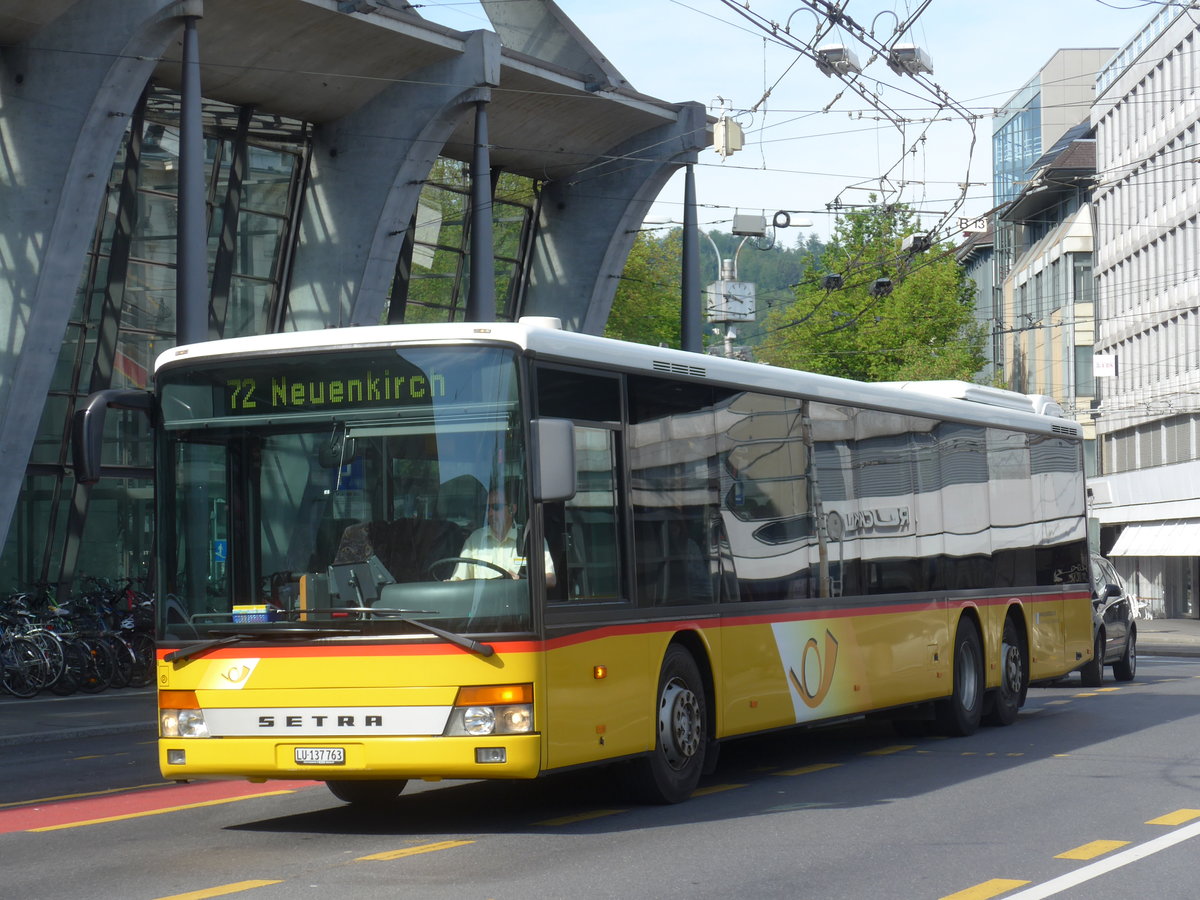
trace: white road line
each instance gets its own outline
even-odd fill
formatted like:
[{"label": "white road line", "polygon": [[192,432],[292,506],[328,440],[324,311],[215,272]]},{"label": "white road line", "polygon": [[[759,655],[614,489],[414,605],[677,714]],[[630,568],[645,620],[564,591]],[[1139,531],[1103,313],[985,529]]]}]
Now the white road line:
[{"label": "white road line", "polygon": [[1200,821],[1083,867],[1073,872],[1007,896],[1004,900],[1038,900],[1052,896],[1121,867],[1132,863],[1190,839],[1200,836]]}]

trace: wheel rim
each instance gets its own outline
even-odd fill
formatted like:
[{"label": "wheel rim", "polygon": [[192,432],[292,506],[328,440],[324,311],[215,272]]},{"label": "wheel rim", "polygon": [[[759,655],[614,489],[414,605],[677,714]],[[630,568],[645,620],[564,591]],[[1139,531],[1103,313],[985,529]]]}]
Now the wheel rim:
[{"label": "wheel rim", "polygon": [[1005,642],[1002,645],[1003,670],[1002,675],[1002,686],[1005,692],[1013,696],[1019,695],[1021,688],[1022,676],[1020,655],[1015,645]]},{"label": "wheel rim", "polygon": [[700,705],[696,694],[676,677],[665,686],[660,703],[658,720],[659,742],[666,761],[674,769],[681,769],[699,750],[702,730]]},{"label": "wheel rim", "polygon": [[977,701],[979,687],[978,674],[978,662],[973,645],[968,641],[963,641],[960,647],[959,659],[961,663],[956,674],[956,680],[962,707],[967,710],[974,709]]}]

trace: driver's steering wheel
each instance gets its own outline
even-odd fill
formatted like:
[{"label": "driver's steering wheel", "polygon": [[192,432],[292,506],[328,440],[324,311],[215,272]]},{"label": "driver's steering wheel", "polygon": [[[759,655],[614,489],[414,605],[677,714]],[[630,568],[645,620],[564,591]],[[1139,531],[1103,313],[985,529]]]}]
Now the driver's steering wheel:
[{"label": "driver's steering wheel", "polygon": [[427,567],[428,573],[438,581],[449,581],[449,576],[442,578],[437,577],[435,570],[446,564],[467,564],[485,567],[498,572],[502,577],[515,578],[509,571],[498,565],[487,561],[468,557],[447,557],[436,560]]}]

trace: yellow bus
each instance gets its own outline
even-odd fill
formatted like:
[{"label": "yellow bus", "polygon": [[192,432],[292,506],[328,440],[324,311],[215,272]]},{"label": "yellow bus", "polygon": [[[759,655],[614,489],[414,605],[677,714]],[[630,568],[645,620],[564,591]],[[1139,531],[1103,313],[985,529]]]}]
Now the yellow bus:
[{"label": "yellow bus", "polygon": [[392,800],[411,779],[528,779],[581,766],[620,762],[641,796],[656,802],[680,802],[714,766],[720,742],[748,734],[875,715],[957,736],[1015,721],[1030,683],[1058,678],[1090,662],[1093,651],[1080,428],[1045,399],[960,383],[869,384],[564,332],[554,319],[529,318],[513,323],[379,326],[242,338],[174,348],[158,360],[153,395],[109,397],[110,403],[147,408],[156,430],[159,758],[166,778],[322,779],[345,802]]}]

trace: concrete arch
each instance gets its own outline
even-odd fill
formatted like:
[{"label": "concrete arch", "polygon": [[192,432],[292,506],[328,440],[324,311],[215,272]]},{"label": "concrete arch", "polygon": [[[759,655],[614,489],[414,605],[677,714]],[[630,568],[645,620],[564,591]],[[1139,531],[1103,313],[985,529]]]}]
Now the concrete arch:
[{"label": "concrete arch", "polygon": [[471,32],[461,57],[417,71],[406,83],[395,85],[355,112],[314,131],[313,174],[301,228],[300,245],[289,295],[287,328],[298,330],[346,325],[377,324],[384,308],[403,241],[424,182],[457,123],[478,101],[490,99],[490,86],[500,83],[500,43],[493,32]]},{"label": "concrete arch", "polygon": [[610,312],[617,285],[637,231],[653,201],[677,169],[695,160],[697,152],[708,145],[708,127],[703,104],[683,104],[675,122],[641,133],[607,151],[594,166],[565,181],[550,182],[544,190],[530,270],[530,282],[520,314],[560,317],[566,329],[601,335]]},{"label": "concrete arch", "polygon": [[159,58],[181,31],[180,16],[197,14],[200,3],[162,0],[81,0],[23,43],[4,50],[0,56],[0,144],[5,148],[0,163],[0,546],[4,542],[42,412],[42,404],[28,400],[47,395],[112,163],[133,110]]}]

